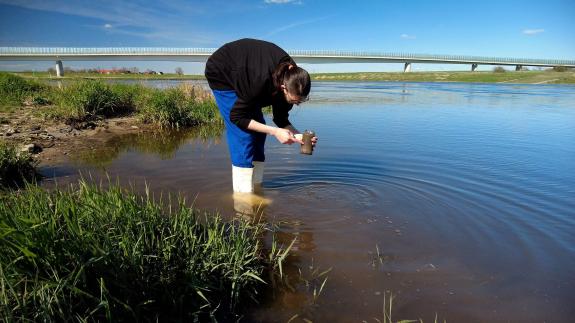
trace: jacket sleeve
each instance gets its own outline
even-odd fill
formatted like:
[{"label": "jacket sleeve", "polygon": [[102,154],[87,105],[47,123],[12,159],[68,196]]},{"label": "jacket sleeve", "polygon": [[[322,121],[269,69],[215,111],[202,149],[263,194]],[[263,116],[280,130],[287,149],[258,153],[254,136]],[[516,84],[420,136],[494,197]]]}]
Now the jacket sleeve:
[{"label": "jacket sleeve", "polygon": [[283,128],[291,124],[288,119],[289,115],[289,111],[292,109],[293,105],[286,102],[280,102],[282,101],[278,102],[275,102],[272,106],[273,117],[273,121],[279,128]]},{"label": "jacket sleeve", "polygon": [[230,113],[230,121],[242,129],[246,130],[252,118],[253,120],[251,110],[257,108],[257,98],[265,89],[265,80],[254,71],[248,69],[240,68],[240,69],[233,71],[231,79],[234,80],[233,85],[238,97]]},{"label": "jacket sleeve", "polygon": [[232,108],[230,112],[230,121],[237,126],[242,129],[246,130],[249,124],[252,119],[250,112],[250,104],[240,97],[238,97]]}]

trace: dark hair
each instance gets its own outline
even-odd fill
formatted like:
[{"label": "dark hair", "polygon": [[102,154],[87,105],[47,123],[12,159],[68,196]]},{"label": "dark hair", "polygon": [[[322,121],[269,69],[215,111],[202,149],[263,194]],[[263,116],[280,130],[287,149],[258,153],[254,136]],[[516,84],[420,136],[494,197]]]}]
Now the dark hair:
[{"label": "dark hair", "polygon": [[287,91],[302,98],[307,98],[311,88],[311,80],[308,72],[304,69],[297,66],[295,62],[291,61],[286,61],[278,64],[272,75],[274,85],[277,91],[281,91],[281,85],[286,85]]}]

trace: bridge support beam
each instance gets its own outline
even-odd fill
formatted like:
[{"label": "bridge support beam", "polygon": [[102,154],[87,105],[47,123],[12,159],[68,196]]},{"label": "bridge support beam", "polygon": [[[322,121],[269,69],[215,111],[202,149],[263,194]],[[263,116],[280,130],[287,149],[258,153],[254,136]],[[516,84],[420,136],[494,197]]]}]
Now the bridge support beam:
[{"label": "bridge support beam", "polygon": [[523,67],[522,65],[516,65],[515,70],[516,71],[521,71]]},{"label": "bridge support beam", "polygon": [[477,63],[473,63],[471,66],[471,71],[473,72],[477,69],[478,65]]},{"label": "bridge support beam", "polygon": [[410,72],[411,70],[411,63],[407,62],[406,62],[404,66],[404,72]]},{"label": "bridge support beam", "polygon": [[56,61],[56,67],[55,65],[56,73],[57,77],[61,77],[64,76],[64,71],[63,64],[61,60],[57,60],[59,61]]}]

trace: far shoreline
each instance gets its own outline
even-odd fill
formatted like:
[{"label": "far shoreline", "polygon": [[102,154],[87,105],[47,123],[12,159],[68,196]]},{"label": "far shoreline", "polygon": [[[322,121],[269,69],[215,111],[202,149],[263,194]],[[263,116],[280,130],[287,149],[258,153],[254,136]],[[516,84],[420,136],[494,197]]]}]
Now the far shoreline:
[{"label": "far shoreline", "polygon": [[312,79],[316,81],[375,81],[398,82],[427,82],[450,83],[480,83],[503,84],[575,84],[575,71],[507,71],[503,72],[483,71],[439,71],[435,72],[369,72],[347,73],[331,73],[313,74]]},{"label": "far shoreline", "polygon": [[[470,83],[519,84],[575,84],[575,71],[547,71],[507,71],[503,72],[487,71],[446,71],[424,72],[367,72],[333,73],[314,73],[310,74],[313,81],[375,81],[398,82],[440,82],[451,83],[455,82]],[[66,80],[89,79],[116,80],[164,80],[168,81],[205,80],[204,75],[152,74],[119,74],[115,75],[105,74],[70,72],[60,78],[47,72],[9,72],[23,77],[44,80]]]}]

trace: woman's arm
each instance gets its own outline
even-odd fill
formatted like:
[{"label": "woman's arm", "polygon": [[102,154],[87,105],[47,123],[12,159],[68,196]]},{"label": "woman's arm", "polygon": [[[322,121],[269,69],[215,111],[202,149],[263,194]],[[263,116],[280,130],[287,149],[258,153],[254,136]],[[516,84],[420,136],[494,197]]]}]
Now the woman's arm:
[{"label": "woman's arm", "polygon": [[286,129],[290,131],[295,135],[296,134],[300,134],[300,131],[295,128],[292,124],[290,124],[284,127],[284,129]]},{"label": "woman's arm", "polygon": [[289,144],[298,143],[303,144],[302,140],[295,137],[294,135],[299,132],[293,126],[289,125],[285,128],[281,128],[269,126],[256,121],[252,119],[249,123],[247,129],[258,132],[264,133],[269,135],[273,135],[280,143],[285,144]]}]

